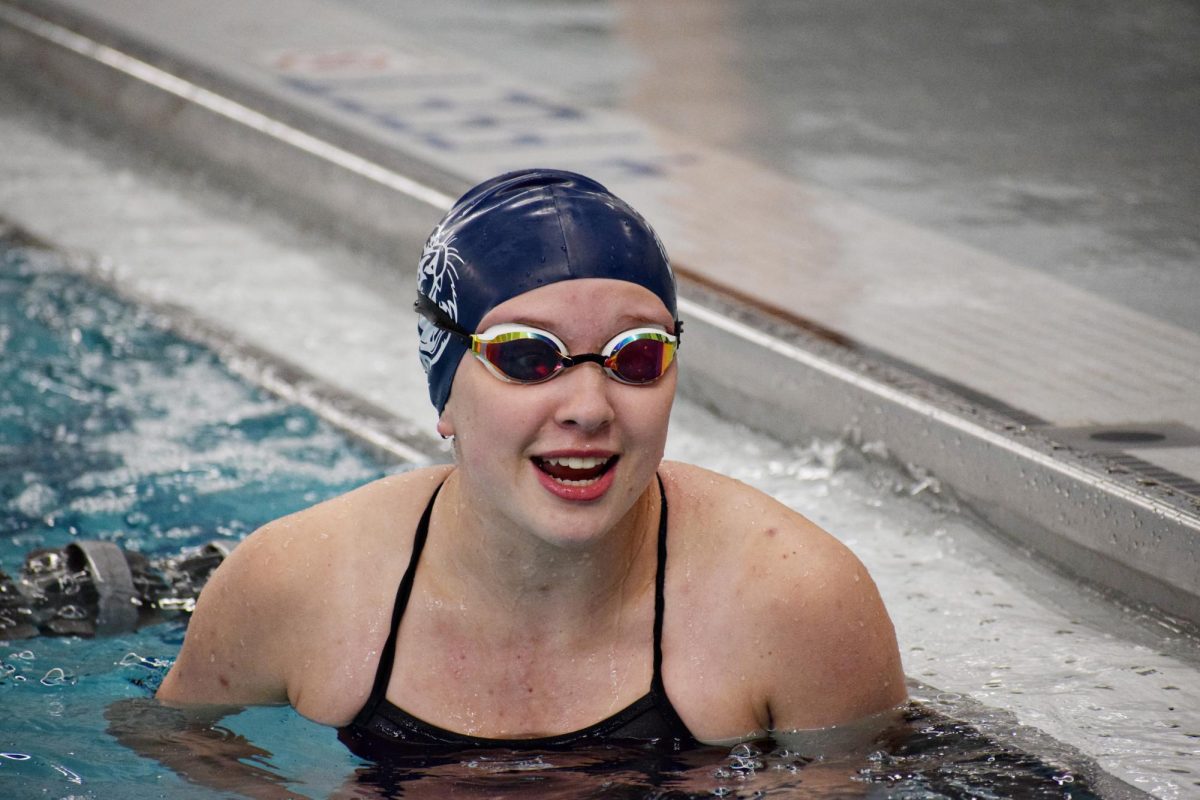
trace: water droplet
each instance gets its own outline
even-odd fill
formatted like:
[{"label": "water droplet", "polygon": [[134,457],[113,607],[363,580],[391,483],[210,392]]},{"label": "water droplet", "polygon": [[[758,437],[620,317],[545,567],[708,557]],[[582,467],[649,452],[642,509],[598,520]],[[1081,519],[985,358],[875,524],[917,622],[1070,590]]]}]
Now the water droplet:
[{"label": "water droplet", "polygon": [[53,667],[40,680],[41,684],[47,686],[70,685],[74,683],[74,676],[68,676],[66,672],[60,667]]}]

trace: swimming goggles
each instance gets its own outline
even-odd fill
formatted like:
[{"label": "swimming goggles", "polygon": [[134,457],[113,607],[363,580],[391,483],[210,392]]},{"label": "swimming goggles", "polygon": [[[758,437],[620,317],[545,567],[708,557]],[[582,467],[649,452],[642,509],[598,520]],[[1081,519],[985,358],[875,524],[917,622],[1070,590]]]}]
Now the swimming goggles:
[{"label": "swimming goggles", "polygon": [[[472,334],[461,327],[430,299],[421,293],[413,306],[419,313],[439,328],[462,341],[493,375],[507,382],[531,385],[547,381],[569,367],[589,362],[598,364],[609,377],[624,384],[638,385],[654,382],[664,374],[672,362],[679,343],[679,338],[658,328],[642,327],[621,332],[608,341],[600,353],[569,355],[564,343],[551,333],[528,326],[508,323],[493,326],[479,334]],[[675,328],[681,333],[682,321],[675,321]]]}]

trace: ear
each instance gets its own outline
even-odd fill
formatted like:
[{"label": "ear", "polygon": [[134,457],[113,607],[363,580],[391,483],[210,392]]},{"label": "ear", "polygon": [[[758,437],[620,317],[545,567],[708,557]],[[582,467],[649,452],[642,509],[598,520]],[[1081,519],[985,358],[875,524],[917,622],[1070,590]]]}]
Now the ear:
[{"label": "ear", "polygon": [[445,439],[452,438],[455,434],[455,430],[452,415],[446,408],[439,417],[436,428],[437,432]]}]

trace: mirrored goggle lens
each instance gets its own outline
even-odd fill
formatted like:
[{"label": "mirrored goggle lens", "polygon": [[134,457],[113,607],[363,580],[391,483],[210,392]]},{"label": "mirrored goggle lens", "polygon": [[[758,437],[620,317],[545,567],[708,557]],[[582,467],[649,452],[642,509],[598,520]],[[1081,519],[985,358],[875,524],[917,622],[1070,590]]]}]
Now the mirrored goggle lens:
[{"label": "mirrored goggle lens", "polygon": [[620,339],[607,354],[605,365],[613,376],[623,382],[634,384],[647,383],[656,380],[664,374],[674,357],[675,343],[664,334],[655,332],[640,332]]},{"label": "mirrored goggle lens", "polygon": [[510,330],[491,334],[487,332],[473,338],[473,349],[500,377],[520,383],[537,383],[547,380],[565,367],[588,361],[601,363],[609,375],[619,381],[631,384],[649,383],[661,377],[673,360],[677,341],[670,335],[655,329],[634,330],[614,337],[599,355],[566,356],[562,344],[546,333],[530,329]]},{"label": "mirrored goggle lens", "polygon": [[499,334],[489,341],[478,341],[475,351],[507,378],[521,383],[534,383],[547,380],[560,368],[563,356],[554,342],[531,331]]}]

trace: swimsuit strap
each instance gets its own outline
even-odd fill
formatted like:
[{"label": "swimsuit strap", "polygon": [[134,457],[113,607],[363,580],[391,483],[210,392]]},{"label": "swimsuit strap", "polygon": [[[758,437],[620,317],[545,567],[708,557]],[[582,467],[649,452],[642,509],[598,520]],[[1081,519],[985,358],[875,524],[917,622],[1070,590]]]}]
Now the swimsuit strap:
[{"label": "swimsuit strap", "polygon": [[[366,702],[356,717],[355,723],[365,725],[384,700],[393,669],[399,627],[411,594],[419,560],[427,539],[433,506],[443,484],[439,484],[431,496],[419,522],[414,538],[410,560],[398,589],[394,606],[389,635],[381,654],[372,690]],[[657,558],[655,588],[655,614],[653,626],[653,658],[651,692],[666,696],[665,687],[661,672],[662,656],[662,634],[665,605],[665,583],[667,550],[668,508],[662,478],[656,474],[660,497],[660,516],[657,539]]]},{"label": "swimsuit strap", "polygon": [[390,632],[380,658],[371,694],[356,718],[356,722],[365,724],[385,697],[392,673],[400,623],[409,600],[414,582],[418,562],[426,542],[433,506],[443,484],[438,484],[427,504],[420,520],[415,534],[409,563],[398,589],[394,606]]},{"label": "swimsuit strap", "polygon": [[662,633],[665,608],[665,585],[667,550],[668,508],[663,482],[660,475],[656,474],[660,497],[660,516],[657,540],[657,557],[655,591],[655,614],[653,630],[653,672],[651,690],[665,695],[665,687],[661,673],[662,655]]}]

